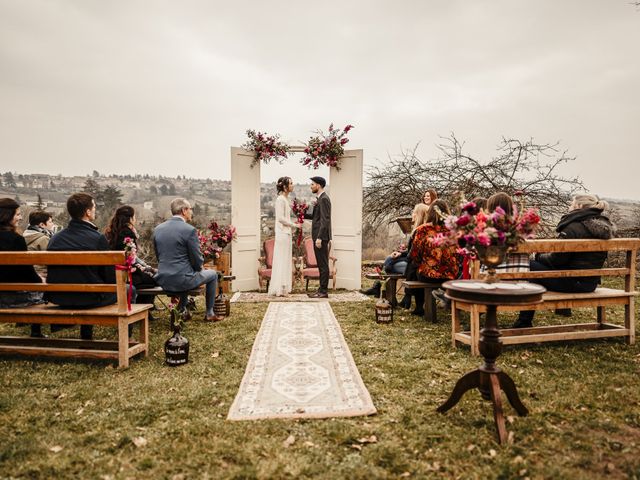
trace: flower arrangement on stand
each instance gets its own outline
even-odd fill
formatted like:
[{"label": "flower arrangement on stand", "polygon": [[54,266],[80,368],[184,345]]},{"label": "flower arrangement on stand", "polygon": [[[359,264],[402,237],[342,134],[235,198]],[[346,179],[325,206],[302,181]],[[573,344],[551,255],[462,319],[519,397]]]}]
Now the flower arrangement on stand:
[{"label": "flower arrangement on stand", "polygon": [[[305,201],[298,201],[298,199],[294,199],[292,203],[292,210],[296,216],[298,223],[302,223],[304,220],[304,216],[309,206]],[[298,229],[298,233],[297,237],[296,242],[297,247],[299,247],[302,241],[303,235],[303,231],[302,227]]]},{"label": "flower arrangement on stand", "polygon": [[248,139],[242,146],[245,149],[254,151],[255,155],[251,165],[253,167],[261,162],[267,164],[272,160],[282,163],[283,160],[287,158],[290,146],[279,140],[280,136],[278,134],[274,135],[269,135],[263,132],[258,132],[250,129],[246,131]]},{"label": "flower arrangement on stand", "polygon": [[445,222],[448,232],[437,236],[432,242],[437,245],[446,244],[456,244],[459,248],[459,253],[471,258],[477,258],[487,266],[489,274],[487,279],[489,283],[496,281],[495,272],[495,267],[504,262],[508,251],[515,249],[519,243],[534,237],[540,222],[540,217],[536,209],[530,209],[519,211],[514,204],[514,215],[508,215],[500,206],[492,213],[486,213],[473,202],[469,202],[463,205],[459,216],[452,215],[445,218]]},{"label": "flower arrangement on stand", "polygon": [[220,258],[222,252],[226,246],[237,238],[237,232],[235,227],[231,225],[220,225],[213,219],[209,224],[206,230],[200,230],[197,232],[201,250],[206,261],[214,261]]},{"label": "flower arrangement on stand", "polygon": [[135,264],[137,256],[137,247],[134,239],[130,237],[125,237],[124,240],[125,264],[116,266],[116,270],[125,271],[127,276],[127,281],[129,285],[127,296],[127,304],[128,310],[131,310],[131,306],[133,298],[133,287],[132,274],[136,269]]},{"label": "flower arrangement on stand", "polygon": [[321,130],[316,132],[317,135],[310,138],[304,150],[305,156],[301,161],[302,165],[315,169],[319,168],[320,165],[326,165],[330,167],[334,167],[339,170],[339,158],[344,155],[344,146],[349,140],[346,136],[353,127],[353,125],[347,125],[342,130],[334,128],[332,123],[326,136]]}]

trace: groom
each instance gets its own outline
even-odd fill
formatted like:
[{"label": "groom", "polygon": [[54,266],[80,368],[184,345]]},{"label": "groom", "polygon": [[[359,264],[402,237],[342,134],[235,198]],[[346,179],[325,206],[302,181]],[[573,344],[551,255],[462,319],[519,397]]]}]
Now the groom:
[{"label": "groom", "polygon": [[305,219],[312,219],[312,237],[314,244],[314,251],[319,271],[319,279],[320,285],[317,292],[308,294],[310,298],[328,298],[329,268],[329,246],[331,239],[331,202],[328,196],[324,191],[326,184],[326,180],[322,177],[316,176],[310,178],[312,182],[310,187],[313,194],[317,195],[317,200],[312,214],[305,213]]}]

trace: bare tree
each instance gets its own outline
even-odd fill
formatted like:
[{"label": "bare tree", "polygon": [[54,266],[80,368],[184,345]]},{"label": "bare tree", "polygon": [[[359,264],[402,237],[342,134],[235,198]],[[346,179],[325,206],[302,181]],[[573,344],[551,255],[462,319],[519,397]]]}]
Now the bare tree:
[{"label": "bare tree", "polygon": [[497,154],[484,163],[466,152],[463,145],[453,133],[448,137],[443,137],[437,147],[439,154],[437,159],[425,162],[419,159],[416,153],[418,146],[402,152],[383,167],[373,167],[367,173],[367,185],[364,195],[364,220],[374,226],[378,226],[399,216],[406,216],[422,197],[423,192],[429,188],[434,188],[438,194],[452,205],[458,205],[463,194],[468,200],[478,196],[487,197],[498,191],[504,191],[511,194],[521,191],[528,206],[538,207],[547,223],[554,223],[561,214],[565,213],[572,194],[579,190],[584,190],[584,185],[578,177],[566,178],[558,173],[559,166],[575,159],[559,148],[559,144],[538,144],[531,140],[525,141],[503,138],[497,148]]}]

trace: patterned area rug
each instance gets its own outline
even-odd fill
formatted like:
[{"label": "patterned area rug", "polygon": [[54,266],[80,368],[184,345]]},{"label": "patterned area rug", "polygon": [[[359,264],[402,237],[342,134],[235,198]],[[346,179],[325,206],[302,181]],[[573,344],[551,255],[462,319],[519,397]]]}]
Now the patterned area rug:
[{"label": "patterned area rug", "polygon": [[238,303],[280,302],[324,302],[328,301],[332,303],[349,302],[362,302],[374,297],[367,296],[357,291],[348,291],[337,293],[329,293],[329,299],[315,299],[309,298],[306,294],[291,294],[286,297],[279,297],[271,296],[266,293],[256,292],[237,292],[231,297],[231,302]]},{"label": "patterned area rug", "polygon": [[330,305],[326,302],[273,302],[269,305],[256,339],[239,391],[228,414],[228,420],[247,420],[271,418],[311,418],[344,417],[376,414],[376,410],[368,392],[363,383]]}]

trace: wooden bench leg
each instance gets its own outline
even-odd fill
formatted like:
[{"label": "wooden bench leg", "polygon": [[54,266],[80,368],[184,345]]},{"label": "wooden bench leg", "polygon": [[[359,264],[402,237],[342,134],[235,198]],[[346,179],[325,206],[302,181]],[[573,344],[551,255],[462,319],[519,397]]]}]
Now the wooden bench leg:
[{"label": "wooden bench leg", "polygon": [[129,365],[128,349],[129,345],[128,338],[128,322],[126,317],[119,317],[118,322],[118,350],[119,368],[127,368]]},{"label": "wooden bench leg", "polygon": [[606,311],[604,306],[598,306],[597,308],[596,306],[597,312],[597,322],[600,323],[606,322]]},{"label": "wooden bench leg", "polygon": [[432,294],[433,288],[428,287],[424,289],[424,293],[425,297],[424,302],[424,317],[425,321],[437,322],[437,312],[436,303],[435,299]]},{"label": "wooden bench leg", "polygon": [[625,328],[629,329],[629,335],[627,338],[627,344],[631,345],[635,344],[635,298],[629,298],[629,303],[625,307]]},{"label": "wooden bench leg", "polygon": [[144,317],[141,321],[140,342],[145,345],[145,349],[143,353],[144,357],[148,357],[149,347],[149,315],[147,310]]},{"label": "wooden bench leg", "polygon": [[479,344],[480,316],[479,307],[476,305],[472,305],[470,313],[470,319],[471,353],[474,357],[479,355]]},{"label": "wooden bench leg", "polygon": [[453,299],[451,302],[451,311],[452,333],[452,345],[454,348],[457,346],[455,336],[461,330],[460,325],[459,311],[456,307],[456,303]]}]

